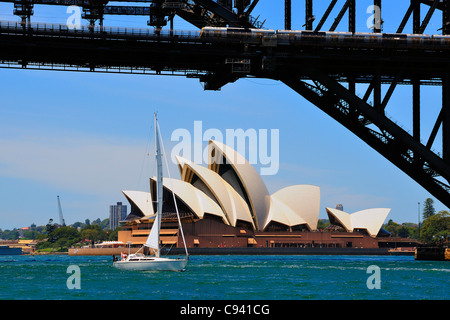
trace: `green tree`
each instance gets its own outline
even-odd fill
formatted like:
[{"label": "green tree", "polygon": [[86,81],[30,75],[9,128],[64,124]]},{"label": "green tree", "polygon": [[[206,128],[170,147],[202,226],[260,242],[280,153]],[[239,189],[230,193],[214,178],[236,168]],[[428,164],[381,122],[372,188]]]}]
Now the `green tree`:
[{"label": "green tree", "polygon": [[88,226],[81,231],[81,238],[84,239],[88,239],[92,241],[103,241],[107,239],[107,237],[106,233],[99,225],[93,224]]},{"label": "green tree", "polygon": [[102,220],[100,224],[101,228],[104,229],[109,229],[109,218],[105,218],[107,219]]},{"label": "green tree", "polygon": [[390,219],[387,224],[383,226],[384,229],[390,233],[391,233],[391,236],[395,237],[399,236],[399,229],[402,227],[397,223],[395,222],[391,219]]},{"label": "green tree", "polygon": [[450,236],[450,213],[447,211],[440,211],[439,213],[431,216],[426,219],[423,223],[420,234],[420,240],[428,245],[437,246],[442,246],[446,242],[447,242]]},{"label": "green tree", "polygon": [[427,198],[424,203],[423,214],[423,220],[425,220],[431,216],[433,216],[435,213],[435,209],[433,205],[434,201],[432,198]]},{"label": "green tree", "polygon": [[39,236],[39,232],[35,230],[27,230],[23,232],[23,235],[24,239],[34,240],[35,239]]},{"label": "green tree", "polygon": [[55,250],[61,251],[65,251],[76,243],[80,241],[80,234],[75,228],[68,226],[64,226],[62,227],[56,228],[47,235],[47,241],[38,244],[37,249],[53,248]]},{"label": "green tree", "polygon": [[74,222],[76,223],[72,224],[72,227],[77,228],[79,228],[81,229],[87,226],[83,223],[81,222]]},{"label": "green tree", "polygon": [[117,228],[113,231],[107,231],[107,236],[108,236],[107,240],[110,241],[117,241],[118,239],[118,231],[121,231],[122,229],[123,228],[119,227]]},{"label": "green tree", "polygon": [[398,230],[398,236],[404,238],[410,237],[411,234],[410,229],[409,227],[402,225],[404,226],[401,226]]},{"label": "green tree", "polygon": [[53,219],[49,219],[49,221],[46,226],[46,232],[49,236],[49,240],[47,241],[51,242],[55,242],[53,241],[52,240],[51,233],[57,228],[56,224],[53,223]]},{"label": "green tree", "polygon": [[56,229],[51,233],[51,236],[54,242],[56,242],[61,239],[65,239],[79,241],[80,237],[80,235],[78,231],[74,228],[69,226],[64,226]]},{"label": "green tree", "polygon": [[325,230],[328,225],[330,224],[328,220],[320,219],[318,220],[317,229],[321,230]]},{"label": "green tree", "polygon": [[15,228],[12,230],[5,230],[1,232],[0,237],[1,239],[8,240],[15,240],[19,239],[20,233],[19,235],[19,231]]}]

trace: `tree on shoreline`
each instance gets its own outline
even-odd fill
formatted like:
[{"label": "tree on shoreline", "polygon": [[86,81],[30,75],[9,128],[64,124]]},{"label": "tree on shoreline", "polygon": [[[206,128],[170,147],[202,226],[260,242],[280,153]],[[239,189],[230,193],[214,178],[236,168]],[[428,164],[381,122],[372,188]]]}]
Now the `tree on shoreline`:
[{"label": "tree on shoreline", "polygon": [[96,242],[97,241],[102,241],[107,240],[107,233],[98,225],[89,225],[81,231],[81,238]]},{"label": "tree on shoreline", "polygon": [[80,231],[71,226],[58,227],[46,235],[44,240],[36,245],[36,250],[50,249],[58,251],[67,251],[71,247],[89,244],[100,241],[111,240],[117,240],[117,232],[107,232],[98,225],[88,225],[81,229]]},{"label": "tree on shoreline", "polygon": [[424,244],[434,246],[442,246],[449,241],[450,237],[450,213],[443,210],[436,214],[429,216],[423,223],[420,234],[420,239]]},{"label": "tree on shoreline", "polygon": [[425,220],[435,214],[435,209],[433,205],[434,201],[432,198],[427,198],[424,203],[423,214],[423,220]]},{"label": "tree on shoreline", "polygon": [[408,223],[399,224],[390,219],[387,223],[383,225],[383,228],[391,234],[391,236],[396,237],[409,238],[413,239],[417,239],[419,238],[418,229],[418,224]]}]

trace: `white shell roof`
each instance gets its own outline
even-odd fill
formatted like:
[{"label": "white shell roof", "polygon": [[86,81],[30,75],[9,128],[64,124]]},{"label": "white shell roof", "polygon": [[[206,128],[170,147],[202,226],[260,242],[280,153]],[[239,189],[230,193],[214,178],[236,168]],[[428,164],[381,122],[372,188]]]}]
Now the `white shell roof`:
[{"label": "white shell roof", "polygon": [[249,222],[255,228],[251,214],[246,202],[222,177],[215,172],[206,168],[191,162],[188,160],[178,156],[176,156],[177,160],[182,168],[182,180],[187,182],[189,174],[193,171],[205,184],[214,195],[219,203],[231,226],[235,226],[238,220]]},{"label": "white shell roof", "polygon": [[173,192],[189,206],[200,219],[202,219],[206,213],[221,217],[225,224],[229,224],[225,215],[219,205],[202,192],[190,184],[184,181],[177,179],[163,178],[163,186]]},{"label": "white shell roof", "polygon": [[294,185],[282,189],[272,194],[272,204],[269,216],[264,226],[264,229],[272,220],[289,226],[304,224],[311,230],[316,230],[320,211],[320,187],[309,185]]},{"label": "white shell roof", "polygon": [[[243,186],[250,202],[250,208],[255,224],[259,230],[262,230],[270,210],[270,196],[266,186],[256,169],[240,154],[226,145],[214,140],[210,140],[209,145],[209,168],[218,172],[218,165],[220,166],[221,158],[218,153],[219,152],[225,157],[227,162],[231,165]],[[212,155],[212,147],[216,150],[214,157]]]},{"label": "white shell roof", "polygon": [[267,221],[263,228],[266,228],[272,221],[277,222],[283,224],[287,226],[292,226],[306,224],[306,221],[297,214],[288,206],[273,196],[271,199],[271,209],[270,209]]},{"label": "white shell roof", "polygon": [[130,202],[132,202],[143,212],[144,216],[151,216],[155,214],[153,210],[151,194],[149,192],[137,191],[127,190],[123,190],[122,192]]},{"label": "white shell roof", "polygon": [[346,230],[351,232],[355,229],[366,229],[369,234],[373,237],[377,235],[388,215],[391,209],[387,208],[378,208],[368,209],[360,211],[350,214],[340,210],[331,208],[326,208],[327,213],[334,216],[342,225]]}]

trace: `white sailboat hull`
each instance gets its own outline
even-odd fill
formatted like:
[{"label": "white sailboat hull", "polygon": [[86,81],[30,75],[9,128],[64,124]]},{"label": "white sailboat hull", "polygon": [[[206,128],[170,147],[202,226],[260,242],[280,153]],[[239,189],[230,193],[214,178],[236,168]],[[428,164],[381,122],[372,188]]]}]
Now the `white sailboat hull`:
[{"label": "white sailboat hull", "polygon": [[116,268],[121,270],[144,271],[183,271],[187,265],[188,259],[158,258],[148,258],[132,261],[134,260],[115,261],[113,264]]},{"label": "white sailboat hull", "polygon": [[144,246],[153,249],[155,252],[155,256],[150,256],[139,253],[124,255],[122,255],[122,260],[116,261],[113,262],[113,266],[119,269],[124,270],[149,271],[181,271],[185,269],[188,261],[188,254],[186,244],[182,230],[182,226],[176,202],[175,194],[172,192],[174,202],[181,233],[186,252],[186,259],[179,259],[160,257],[160,233],[163,210],[163,198],[164,188],[163,190],[162,162],[161,158],[163,154],[161,148],[162,141],[159,136],[160,134],[159,127],[157,123],[156,113],[155,115],[156,158],[157,168],[157,209],[155,218],[149,235]]}]

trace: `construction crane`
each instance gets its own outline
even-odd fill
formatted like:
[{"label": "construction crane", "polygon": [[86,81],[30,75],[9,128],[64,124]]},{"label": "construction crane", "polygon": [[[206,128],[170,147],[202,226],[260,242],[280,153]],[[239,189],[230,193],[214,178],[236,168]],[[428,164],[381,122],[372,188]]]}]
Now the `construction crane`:
[{"label": "construction crane", "polygon": [[66,226],[65,221],[63,217],[62,209],[60,201],[60,198],[58,194],[57,199],[58,203],[59,213],[60,222],[61,226]]}]

